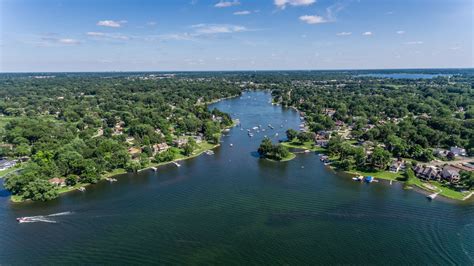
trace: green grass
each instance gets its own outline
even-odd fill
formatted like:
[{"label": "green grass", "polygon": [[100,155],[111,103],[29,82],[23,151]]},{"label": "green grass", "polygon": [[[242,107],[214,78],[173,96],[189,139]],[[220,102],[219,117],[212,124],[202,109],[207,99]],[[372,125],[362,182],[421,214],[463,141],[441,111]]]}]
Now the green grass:
[{"label": "green grass", "polygon": [[281,145],[286,147],[289,148],[301,149],[314,151],[315,152],[324,152],[328,149],[318,146],[314,145],[314,142],[311,141],[303,143],[303,144],[300,143],[296,140],[291,141],[293,142],[282,142]]},{"label": "green grass", "polygon": [[196,157],[208,150],[213,149],[219,146],[221,144],[212,144],[206,141],[201,142],[203,143],[198,144],[198,148],[195,150],[193,152],[190,156],[186,156],[182,154],[177,154],[176,158],[173,160],[168,162],[154,163],[150,163],[147,167],[140,170],[140,171],[144,170],[149,169],[152,167],[156,167],[174,162],[188,159]]},{"label": "green grass", "polygon": [[347,173],[356,175],[371,176],[381,179],[397,181],[400,177],[403,177],[401,172],[397,173],[395,173],[388,171],[364,171],[350,170],[352,171],[347,171]]},{"label": "green grass", "polygon": [[0,178],[2,178],[11,173],[20,169],[21,169],[20,166],[16,165],[18,166],[12,167],[11,168],[1,171],[0,172]]},{"label": "green grass", "polygon": [[274,162],[284,162],[289,161],[295,158],[296,156],[296,154],[290,152],[288,156],[284,158],[280,159],[282,160],[277,160],[266,158],[264,159]]}]

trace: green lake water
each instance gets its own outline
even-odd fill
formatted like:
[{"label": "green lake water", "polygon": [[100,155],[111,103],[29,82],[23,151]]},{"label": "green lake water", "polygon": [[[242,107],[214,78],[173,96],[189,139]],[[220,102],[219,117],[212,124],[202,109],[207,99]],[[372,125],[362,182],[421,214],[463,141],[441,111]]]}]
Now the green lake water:
[{"label": "green lake water", "polygon": [[[181,162],[181,167],[170,165],[159,167],[157,172],[150,171],[120,175],[115,183],[102,182],[83,191],[69,193],[54,201],[16,204],[9,202],[8,193],[0,190],[0,264],[222,264],[226,265],[243,264],[291,265],[312,264],[363,264],[472,265],[474,261],[474,204],[470,202],[450,202],[439,199],[429,202],[423,194],[410,190],[403,190],[401,184],[375,183],[369,184],[354,182],[349,177],[333,173],[320,162],[316,153],[300,154],[293,161],[278,163],[257,159],[255,152],[264,135],[271,136],[275,141],[284,137],[284,132],[288,127],[297,128],[301,121],[296,111],[269,104],[270,94],[262,92],[248,92],[240,97],[219,102],[210,107],[216,107],[240,119],[243,126],[234,128],[222,139],[223,143],[212,156],[204,154],[196,158]],[[43,218],[50,222],[18,223],[14,219],[21,216],[43,216],[50,214],[59,214]],[[250,139],[247,135],[247,129],[260,125],[266,129]]]}]

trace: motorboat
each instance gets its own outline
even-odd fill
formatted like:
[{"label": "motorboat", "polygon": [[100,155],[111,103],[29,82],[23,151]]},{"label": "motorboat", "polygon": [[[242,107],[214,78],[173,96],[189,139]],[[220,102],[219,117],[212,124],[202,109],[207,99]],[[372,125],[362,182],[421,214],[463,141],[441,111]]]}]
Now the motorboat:
[{"label": "motorboat", "polygon": [[29,222],[31,220],[27,217],[18,217],[20,218],[16,218],[16,221],[19,223]]}]

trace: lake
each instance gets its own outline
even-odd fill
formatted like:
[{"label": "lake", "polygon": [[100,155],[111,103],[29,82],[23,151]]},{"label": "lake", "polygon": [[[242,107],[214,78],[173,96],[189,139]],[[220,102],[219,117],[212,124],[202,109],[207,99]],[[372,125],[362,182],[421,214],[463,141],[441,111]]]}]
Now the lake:
[{"label": "lake", "polygon": [[[335,174],[320,162],[317,154],[300,154],[293,160],[282,164],[256,158],[255,152],[264,135],[272,136],[273,141],[283,137],[287,127],[298,128],[300,121],[297,111],[270,104],[270,94],[263,92],[247,92],[241,96],[211,105],[240,119],[243,128],[235,127],[223,137],[221,147],[217,148],[214,155],[203,155],[181,163],[181,167],[170,165],[159,167],[158,172],[148,171],[118,176],[115,183],[102,182],[89,188],[84,192],[72,192],[50,202],[10,203],[6,193],[0,191],[0,264],[247,264],[415,264],[444,265],[449,264],[472,265],[474,261],[474,206],[471,202],[453,203],[440,200],[428,201],[424,195],[411,190],[404,190],[400,184],[376,183],[369,184],[354,182],[347,176]],[[249,139],[246,128],[262,125],[266,130]],[[14,219],[21,216],[38,216],[38,222],[18,224]],[[268,124],[274,125],[275,130],[269,129]]]},{"label": "lake", "polygon": [[356,75],[356,77],[367,77],[382,78],[403,79],[431,79],[439,77],[449,77],[453,75],[441,74],[430,74],[410,73],[391,73],[385,74],[377,73],[373,73],[371,74],[364,74]]}]

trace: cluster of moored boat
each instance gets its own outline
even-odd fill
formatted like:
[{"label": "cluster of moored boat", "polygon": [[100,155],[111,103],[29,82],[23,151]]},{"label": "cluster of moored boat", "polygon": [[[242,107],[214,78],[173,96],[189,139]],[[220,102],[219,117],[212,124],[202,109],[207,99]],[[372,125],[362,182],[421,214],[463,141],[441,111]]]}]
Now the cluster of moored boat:
[{"label": "cluster of moored boat", "polygon": [[[259,126],[255,126],[250,129],[247,129],[247,133],[249,137],[253,137],[254,136],[254,132],[257,133],[264,132],[267,130],[261,126],[263,125],[257,125]],[[268,128],[272,130],[275,128],[270,124],[268,124]],[[275,136],[278,136],[278,133],[276,133]],[[283,128],[283,125],[280,126]],[[243,130],[242,128],[241,130]],[[252,131],[253,129],[253,132]]]}]

